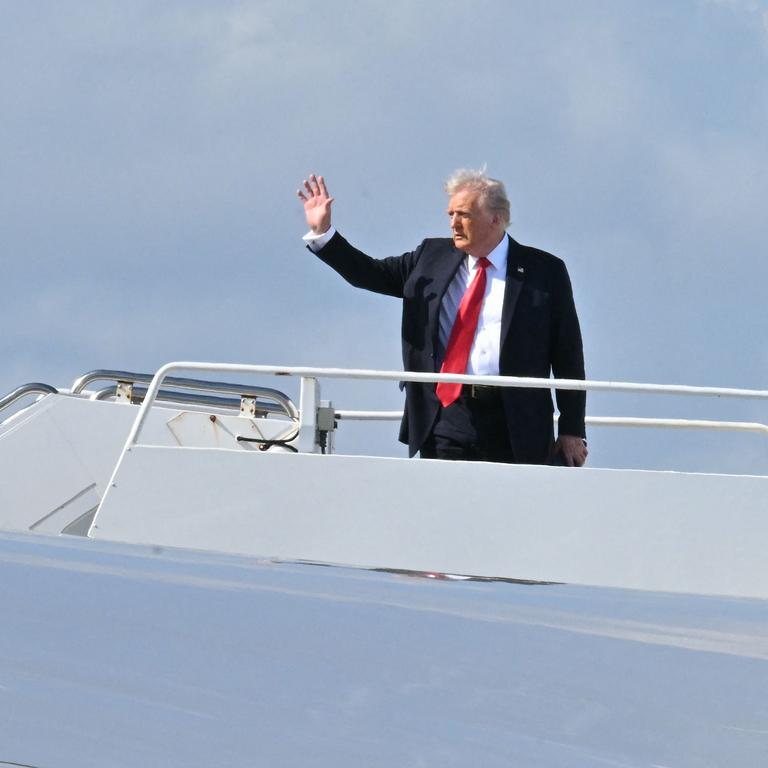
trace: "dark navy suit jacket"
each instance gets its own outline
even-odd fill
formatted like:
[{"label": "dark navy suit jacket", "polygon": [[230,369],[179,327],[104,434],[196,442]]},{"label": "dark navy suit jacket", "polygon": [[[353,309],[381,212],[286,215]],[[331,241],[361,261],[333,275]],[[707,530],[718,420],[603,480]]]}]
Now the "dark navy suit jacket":
[{"label": "dark navy suit jacket", "polygon": [[[546,252],[520,244],[508,236],[507,274],[502,316],[499,368],[501,375],[543,377],[581,379],[585,378],[581,335],[568,274],[563,261]],[[442,297],[466,254],[455,247],[450,238],[426,239],[414,251],[386,259],[373,259],[352,246],[337,232],[316,255],[354,286],[402,299],[402,347],[404,368],[409,371],[438,372],[441,364],[438,331]],[[550,390],[503,388],[502,398],[510,442],[517,461],[523,463],[545,463],[550,459],[553,440],[553,405]],[[411,457],[418,452],[431,432],[440,406],[433,384],[406,383],[406,404],[400,439],[408,444]],[[584,436],[585,392],[557,391],[560,434]]]}]

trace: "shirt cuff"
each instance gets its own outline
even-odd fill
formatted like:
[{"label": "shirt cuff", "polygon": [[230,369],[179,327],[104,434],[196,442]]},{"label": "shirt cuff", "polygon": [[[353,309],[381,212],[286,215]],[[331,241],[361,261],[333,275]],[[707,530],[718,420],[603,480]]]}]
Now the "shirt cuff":
[{"label": "shirt cuff", "polygon": [[318,235],[310,231],[306,234],[302,238],[306,244],[312,251],[316,253],[322,249],[330,240],[336,232],[335,227],[331,226],[326,232]]}]

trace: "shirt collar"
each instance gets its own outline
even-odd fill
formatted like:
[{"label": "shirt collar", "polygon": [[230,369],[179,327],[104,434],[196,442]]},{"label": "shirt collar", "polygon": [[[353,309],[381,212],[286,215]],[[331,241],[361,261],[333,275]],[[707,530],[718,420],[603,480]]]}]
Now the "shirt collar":
[{"label": "shirt collar", "polygon": [[[487,257],[493,267],[496,271],[496,275],[504,275],[506,272],[508,245],[508,238],[506,232],[501,241]],[[476,268],[477,259],[474,256],[468,255],[468,266],[473,272]]]}]

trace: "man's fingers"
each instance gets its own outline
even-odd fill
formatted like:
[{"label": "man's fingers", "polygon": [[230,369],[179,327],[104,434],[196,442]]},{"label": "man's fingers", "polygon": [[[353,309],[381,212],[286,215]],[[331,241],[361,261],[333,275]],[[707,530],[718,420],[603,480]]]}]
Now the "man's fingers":
[{"label": "man's fingers", "polygon": [[588,450],[583,439],[569,436],[561,436],[558,441],[565,465],[571,467],[580,467],[585,464],[588,454]]},{"label": "man's fingers", "polygon": [[323,176],[316,177],[313,173],[308,178],[303,181],[303,186],[309,197],[321,196],[328,197],[328,192]]},{"label": "man's fingers", "polygon": [[329,213],[330,205],[334,202],[334,198],[330,197],[323,177],[310,174],[308,178],[303,180],[302,185],[297,191],[297,197],[307,206],[314,208],[321,208]]},{"label": "man's fingers", "polygon": [[574,466],[580,467],[584,465],[586,461],[588,455],[588,451],[586,446],[579,446],[574,453]]}]

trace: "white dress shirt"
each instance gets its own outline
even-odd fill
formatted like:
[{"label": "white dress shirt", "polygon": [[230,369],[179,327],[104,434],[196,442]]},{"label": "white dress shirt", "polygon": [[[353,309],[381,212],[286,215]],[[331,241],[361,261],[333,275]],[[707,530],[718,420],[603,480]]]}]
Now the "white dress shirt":
[{"label": "white dress shirt", "polygon": [[[470,352],[466,373],[480,375],[499,375],[499,360],[501,333],[501,319],[506,278],[508,240],[506,234],[499,244],[487,257],[491,264],[486,269],[486,284],[484,296],[475,336]],[[440,314],[439,340],[444,355],[461,300],[477,271],[477,259],[469,254],[463,260],[456,274],[447,289],[442,302]]]}]

